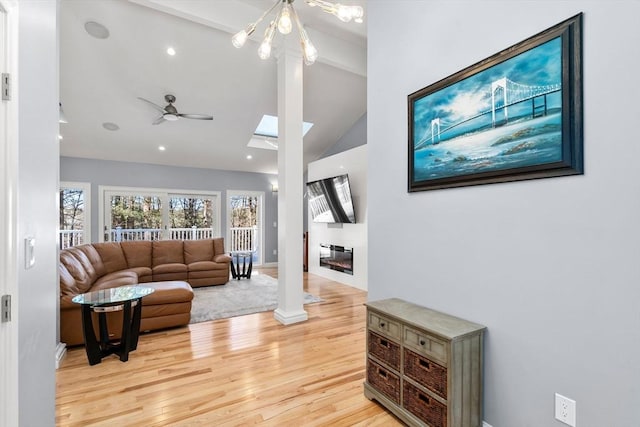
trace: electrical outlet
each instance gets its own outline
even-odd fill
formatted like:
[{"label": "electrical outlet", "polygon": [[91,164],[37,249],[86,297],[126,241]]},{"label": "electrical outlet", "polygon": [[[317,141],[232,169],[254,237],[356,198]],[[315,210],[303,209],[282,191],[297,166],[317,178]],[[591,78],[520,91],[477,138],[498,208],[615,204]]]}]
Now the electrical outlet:
[{"label": "electrical outlet", "polygon": [[560,421],[572,427],[576,427],[576,401],[562,395],[555,393],[555,418]]},{"label": "electrical outlet", "polygon": [[277,249],[274,249],[273,251],[273,255],[277,255]]}]

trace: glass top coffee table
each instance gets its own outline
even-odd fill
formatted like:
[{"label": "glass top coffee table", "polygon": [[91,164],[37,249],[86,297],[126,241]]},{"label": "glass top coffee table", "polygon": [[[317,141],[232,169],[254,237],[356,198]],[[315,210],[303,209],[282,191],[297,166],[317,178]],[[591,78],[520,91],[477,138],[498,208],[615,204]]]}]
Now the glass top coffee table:
[{"label": "glass top coffee table", "polygon": [[[134,351],[137,347],[141,316],[142,298],[154,292],[154,288],[140,285],[132,285],[96,291],[75,296],[71,301],[82,305],[82,325],[86,352],[90,366],[101,362],[102,358],[111,354],[119,355],[121,361],[126,362],[130,351]],[[112,342],[109,338],[106,315],[110,312],[122,311],[122,331],[120,341]],[[93,313],[98,313],[99,329],[99,341],[96,336],[93,324]]]}]

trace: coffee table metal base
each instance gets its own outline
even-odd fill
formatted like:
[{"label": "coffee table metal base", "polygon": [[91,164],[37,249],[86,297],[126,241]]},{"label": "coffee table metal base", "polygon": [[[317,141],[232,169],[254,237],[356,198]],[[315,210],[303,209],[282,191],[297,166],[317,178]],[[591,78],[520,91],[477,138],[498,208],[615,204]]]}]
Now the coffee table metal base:
[{"label": "coffee table metal base", "polygon": [[[90,366],[100,363],[103,358],[109,355],[114,354],[118,355],[123,362],[128,361],[129,352],[136,350],[138,342],[142,307],[141,298],[112,305],[107,305],[93,306],[86,304],[82,304],[82,322],[85,347]],[[113,342],[109,339],[109,335],[107,326],[106,313],[115,311],[122,311],[123,313],[121,338],[119,342]],[[95,336],[92,312],[98,313],[99,329],[99,339]]]}]

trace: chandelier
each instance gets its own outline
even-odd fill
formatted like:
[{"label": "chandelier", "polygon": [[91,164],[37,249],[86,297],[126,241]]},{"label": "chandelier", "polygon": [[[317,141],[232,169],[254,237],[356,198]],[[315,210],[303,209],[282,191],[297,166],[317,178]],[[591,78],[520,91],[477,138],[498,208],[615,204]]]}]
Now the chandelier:
[{"label": "chandelier", "polygon": [[[280,4],[280,10],[277,12],[276,19],[272,20],[266,29],[264,34],[264,38],[258,50],[258,54],[261,59],[268,59],[271,54],[273,39],[275,35],[276,29],[283,35],[289,34],[292,30],[294,20],[298,30],[305,65],[310,65],[314,63],[318,56],[318,51],[312,43],[301,23],[297,13],[293,7],[294,0],[277,0],[273,5],[258,18],[255,22],[251,23],[244,29],[235,34],[232,38],[232,44],[237,48],[241,48],[245,43],[248,37],[256,30],[256,26]],[[306,4],[312,7],[317,6],[323,11],[334,15],[343,22],[348,22],[353,21],[357,23],[362,23],[364,13],[362,7],[345,5],[322,0],[305,0]]]}]

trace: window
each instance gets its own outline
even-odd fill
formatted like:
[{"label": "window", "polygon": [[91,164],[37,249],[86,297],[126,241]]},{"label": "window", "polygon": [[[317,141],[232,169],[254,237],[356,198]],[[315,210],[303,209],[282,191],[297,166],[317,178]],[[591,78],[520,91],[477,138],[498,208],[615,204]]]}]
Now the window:
[{"label": "window", "polygon": [[264,255],[262,245],[264,240],[263,215],[263,206],[264,192],[247,191],[227,190],[227,209],[228,234],[225,246],[230,251],[253,252],[253,263],[258,265],[263,263]]},{"label": "window", "polygon": [[184,190],[176,191],[157,189],[141,189],[122,187],[101,187],[101,226],[104,231],[101,237],[103,241],[156,240],[168,239],[185,240],[210,238],[220,236],[220,192],[199,192]]},{"label": "window", "polygon": [[60,249],[62,249],[91,242],[91,232],[90,223],[91,219],[90,210],[90,183],[68,182],[61,182],[59,193],[59,243]]}]

